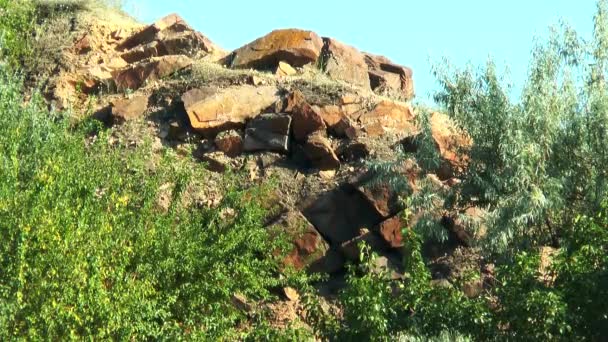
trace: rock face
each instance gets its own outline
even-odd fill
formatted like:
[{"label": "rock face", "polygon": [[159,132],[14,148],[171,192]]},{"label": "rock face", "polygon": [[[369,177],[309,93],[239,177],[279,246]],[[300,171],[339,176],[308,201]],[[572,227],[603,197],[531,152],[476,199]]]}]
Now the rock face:
[{"label": "rock face", "polygon": [[284,215],[274,224],[270,227],[271,231],[288,234],[293,242],[293,249],[287,256],[285,260],[285,264],[290,265],[298,269],[302,269],[324,257],[329,247],[321,235],[301,213],[296,211],[290,211]]},{"label": "rock face", "polygon": [[323,119],[306,100],[301,92],[296,90],[289,95],[287,99],[287,103],[286,112],[291,114],[293,119],[293,133],[296,140],[301,142],[306,140],[307,136],[318,131],[324,131],[326,127]]},{"label": "rock face", "polygon": [[126,99],[119,99],[111,102],[112,109],[111,111],[112,115],[113,123],[120,123],[138,118],[144,114],[148,107],[148,97],[144,95],[139,95],[132,98]]},{"label": "rock face", "polygon": [[175,55],[169,56],[155,57],[136,64],[131,65],[123,69],[113,73],[114,80],[119,91],[123,91],[128,89],[135,90],[143,86],[146,81],[155,81],[168,76],[191,65],[193,60],[185,56]]},{"label": "rock face", "polygon": [[204,134],[209,134],[213,135],[223,130],[241,126],[245,123],[245,121],[258,115],[274,104],[278,99],[277,88],[270,86],[255,87],[247,85],[221,89],[213,87],[209,87],[191,90],[185,93],[182,97],[191,124],[194,129]]},{"label": "rock face", "polygon": [[387,244],[392,248],[398,248],[403,247],[403,238],[401,230],[404,225],[402,221],[399,217],[393,217],[381,223],[377,228],[378,232]]},{"label": "rock face", "polygon": [[340,168],[340,162],[332,148],[331,142],[319,132],[309,136],[303,148],[307,157],[313,166],[321,170],[330,170]]},{"label": "rock face", "polygon": [[207,38],[201,34],[195,31],[177,14],[171,14],[127,38],[117,46],[117,51],[123,51],[122,58],[129,63],[140,61],[147,58],[169,55],[180,55],[195,56],[198,52],[211,53],[217,53],[223,51]]},{"label": "rock face", "polygon": [[437,172],[437,176],[442,180],[447,180],[462,172],[466,169],[468,162],[468,157],[467,153],[472,144],[470,137],[459,129],[456,126],[447,115],[439,113],[433,113],[430,119],[432,136],[436,146],[441,156],[442,160],[440,168]]},{"label": "rock face", "polygon": [[323,38],[324,46],[322,58],[322,62],[324,70],[329,76],[335,79],[344,81],[361,87],[366,89],[370,89],[370,79],[368,73],[368,67],[365,61],[365,56],[354,47],[344,44],[332,38]]},{"label": "rock face", "polygon": [[365,55],[365,59],[369,69],[369,73],[371,88],[378,93],[382,93],[388,91],[402,96],[406,99],[410,99],[414,97],[413,73],[411,69],[394,63],[385,57],[366,53]]},{"label": "rock face", "polygon": [[251,68],[261,70],[270,70],[276,68],[281,60],[295,67],[300,67],[309,63],[315,63],[320,56],[323,45],[322,39],[314,32],[295,29],[285,29],[281,30],[276,30],[234,51],[229,65],[233,68]]},{"label": "rock face", "polygon": [[291,117],[288,115],[271,113],[273,114],[262,114],[249,122],[245,133],[244,150],[248,152],[263,151],[273,151],[283,153],[289,152],[289,135],[291,123]]}]

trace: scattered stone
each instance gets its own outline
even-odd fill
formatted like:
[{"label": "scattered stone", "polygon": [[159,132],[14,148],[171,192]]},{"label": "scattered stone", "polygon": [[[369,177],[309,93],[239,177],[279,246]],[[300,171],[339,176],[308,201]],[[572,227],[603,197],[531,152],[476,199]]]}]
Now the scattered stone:
[{"label": "scattered stone", "polygon": [[283,289],[283,293],[288,300],[294,302],[295,302],[299,301],[300,297],[300,296],[296,290],[290,287],[286,287],[284,288]]},{"label": "scattered stone", "polygon": [[253,306],[249,301],[245,295],[238,293],[236,293],[232,295],[231,300],[232,303],[236,309],[247,313],[253,311]]},{"label": "scattered stone", "polygon": [[261,70],[271,70],[277,67],[280,61],[284,61],[294,67],[300,67],[306,64],[315,63],[320,56],[323,45],[322,39],[314,32],[295,29],[274,30],[267,35],[256,40],[238,49],[232,53],[229,65],[233,68],[251,68]]},{"label": "scattered stone", "polygon": [[302,142],[306,140],[306,137],[312,133],[319,131],[325,131],[326,127],[323,119],[306,100],[303,94],[299,90],[295,90],[288,96],[285,112],[292,114],[292,124],[294,137],[297,141]]},{"label": "scattered stone", "polygon": [[112,73],[115,82],[117,87],[118,91],[124,91],[128,89],[133,90],[138,89],[148,81],[154,81],[159,80],[192,65],[192,60],[185,56],[175,55],[170,56],[156,57],[127,67],[127,68]]},{"label": "scattered stone", "polygon": [[293,75],[297,74],[297,70],[293,68],[290,64],[281,61],[278,65],[275,72],[275,75],[280,77],[289,76],[293,76]]},{"label": "scattered stone", "polygon": [[365,56],[354,47],[344,44],[332,38],[323,38],[324,46],[322,58],[322,62],[324,70],[331,78],[344,81],[366,89],[370,89],[370,79],[368,73],[368,67],[365,60]]},{"label": "scattered stone", "polygon": [[263,114],[258,116],[249,122],[245,133],[244,150],[248,152],[261,151],[273,151],[283,153],[287,153],[289,149],[289,137],[290,127],[292,119],[289,115],[271,113],[273,114]]},{"label": "scattered stone", "polygon": [[320,133],[316,133],[309,136],[303,148],[307,157],[313,166],[321,170],[328,170],[340,168],[340,161],[332,149],[330,141]]},{"label": "scattered stone", "polygon": [[336,174],[336,170],[323,170],[319,172],[319,174],[320,178],[326,180],[331,180],[335,178]]},{"label": "scattered stone", "polygon": [[256,87],[248,85],[243,85],[222,89],[215,87],[207,87],[191,90],[185,93],[182,97],[191,125],[194,129],[203,134],[210,135],[214,135],[221,131],[243,126],[245,121],[262,113],[269,107],[273,105],[278,99],[277,88],[272,86],[268,86]]},{"label": "scattered stone", "polygon": [[112,116],[113,122],[118,124],[141,117],[144,114],[148,107],[148,96],[142,95],[138,95],[131,98],[123,99],[118,99],[111,102],[112,110]]},{"label": "scattered stone", "polygon": [[175,185],[172,183],[168,183],[161,185],[158,191],[156,203],[156,207],[162,212],[165,213],[169,211],[172,202],[173,190]]},{"label": "scattered stone", "polygon": [[234,158],[238,156],[242,153],[244,149],[243,138],[239,131],[235,130],[228,130],[230,131],[221,132],[217,135],[214,141],[217,148],[228,156]]}]

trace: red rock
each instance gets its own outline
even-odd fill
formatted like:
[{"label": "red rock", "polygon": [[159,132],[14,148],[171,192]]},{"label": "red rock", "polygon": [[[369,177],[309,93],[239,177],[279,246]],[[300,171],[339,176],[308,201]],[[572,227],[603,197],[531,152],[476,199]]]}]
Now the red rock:
[{"label": "red rock", "polygon": [[370,79],[368,73],[368,67],[365,60],[365,56],[354,47],[344,44],[332,38],[323,38],[324,44],[322,59],[324,70],[331,78],[344,81],[354,85],[368,89],[370,88]]},{"label": "red rock", "polygon": [[469,158],[468,152],[473,142],[468,135],[457,127],[451,119],[447,115],[439,113],[433,113],[430,118],[432,136],[436,146],[442,159],[441,167],[437,172],[438,177],[442,180],[447,180],[463,172],[467,167]]},{"label": "red rock", "polygon": [[207,53],[221,53],[223,50],[216,45],[207,38],[194,30],[177,14],[170,14],[151,25],[144,28],[126,39],[117,46],[117,51],[127,51],[121,56],[130,63],[140,61],[145,58],[169,55],[184,55],[193,56],[200,51]]},{"label": "red rock", "polygon": [[320,133],[316,133],[309,136],[303,148],[306,155],[313,166],[321,170],[328,170],[340,168],[340,162],[331,146],[331,142]]},{"label": "red rock", "polygon": [[320,56],[323,45],[322,39],[314,32],[295,29],[284,29],[282,30],[276,30],[240,48],[233,52],[230,64],[231,68],[252,68],[262,70],[270,70],[276,68],[281,60],[295,67],[300,67],[309,63],[315,63]]},{"label": "red rock", "polygon": [[277,88],[272,86],[264,86],[256,87],[248,85],[242,85],[223,89],[215,87],[207,87],[188,91],[182,97],[192,127],[200,133],[213,135],[221,131],[241,126],[243,126],[246,120],[250,119],[262,113],[269,107],[273,105],[278,99]]},{"label": "red rock", "polygon": [[418,131],[415,121],[415,116],[412,106],[407,104],[388,100],[384,100],[377,104],[373,110],[358,117],[359,122],[369,136],[379,136],[384,134],[390,132],[404,136],[408,136]]},{"label": "red rock", "polygon": [[378,232],[383,239],[393,248],[398,248],[403,247],[403,242],[402,229],[404,225],[400,217],[396,216],[381,223],[377,228]]},{"label": "red rock", "polygon": [[164,56],[162,57],[157,57],[128,67],[119,71],[112,72],[112,74],[118,90],[123,91],[127,89],[135,90],[143,86],[146,81],[154,81],[169,76],[174,73],[191,65],[193,61],[189,58],[184,56]]},{"label": "red rock", "polygon": [[222,132],[217,135],[214,141],[217,148],[228,156],[233,158],[239,156],[243,151],[243,137],[238,131],[234,130],[229,130],[231,131]]},{"label": "red rock", "polygon": [[278,219],[269,229],[274,234],[287,234],[293,245],[292,249],[289,253],[284,261],[285,265],[290,265],[298,269],[302,269],[316,262],[324,257],[329,247],[323,238],[310,222],[298,211],[290,211]]},{"label": "red rock", "polygon": [[120,123],[138,118],[144,114],[148,107],[148,97],[143,95],[139,95],[128,99],[121,99],[115,100],[111,102],[112,110],[112,116],[114,123]]},{"label": "red rock", "polygon": [[366,63],[368,64],[370,80],[372,89],[377,92],[391,91],[401,95],[406,99],[411,99],[414,95],[413,73],[411,69],[394,63],[385,57],[366,53],[365,56]]},{"label": "red rock", "polygon": [[305,141],[308,135],[318,131],[326,131],[326,126],[323,119],[306,100],[303,94],[299,90],[295,90],[287,97],[287,105],[285,111],[292,115],[292,129],[295,139],[300,142]]}]

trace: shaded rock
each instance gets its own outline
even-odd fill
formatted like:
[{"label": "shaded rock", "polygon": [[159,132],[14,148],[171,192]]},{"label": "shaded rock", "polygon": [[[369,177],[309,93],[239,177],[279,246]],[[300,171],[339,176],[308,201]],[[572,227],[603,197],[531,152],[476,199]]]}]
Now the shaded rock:
[{"label": "shaded rock", "polygon": [[198,154],[197,157],[205,164],[205,168],[213,172],[222,173],[226,172],[229,166],[229,161],[227,156],[222,152],[209,152],[211,153]]},{"label": "shaded rock", "polygon": [[231,56],[231,60],[229,64],[232,68],[251,68],[261,70],[270,70],[276,68],[281,60],[295,67],[300,67],[306,64],[316,62],[320,55],[323,45],[322,39],[314,32],[295,29],[274,30],[267,35],[256,40],[234,51]]},{"label": "shaded rock", "polygon": [[355,138],[358,133],[358,129],[352,117],[355,117],[363,111],[363,107],[356,104],[352,104],[348,105],[344,105],[340,106],[336,105],[313,106],[313,108],[322,118],[328,128],[330,133],[338,137],[347,137],[351,139]]},{"label": "shaded rock", "polygon": [[297,72],[290,64],[281,61],[278,65],[275,72],[275,75],[280,76],[291,76],[296,74]]},{"label": "shaded rock", "polygon": [[385,57],[366,53],[365,56],[365,60],[368,66],[371,88],[375,91],[380,93],[386,91],[393,92],[402,96],[406,99],[410,99],[414,97],[414,93],[413,74],[411,69],[394,63]]},{"label": "shaded rock", "polygon": [[143,95],[139,95],[131,98],[115,100],[111,102],[112,110],[112,118],[114,123],[121,123],[141,117],[144,114],[148,107],[148,96]]},{"label": "shaded rock", "polygon": [[179,121],[173,120],[173,121],[162,123],[160,127],[159,136],[162,139],[183,141],[187,139],[188,135],[188,128],[183,125]]},{"label": "shaded rock", "polygon": [[415,115],[411,105],[394,101],[384,100],[377,104],[373,110],[358,117],[358,121],[362,125],[369,136],[380,136],[388,132],[406,136],[411,135],[418,130],[415,123]]},{"label": "shaded rock", "polygon": [[309,266],[309,271],[315,273],[325,273],[329,274],[336,273],[343,270],[346,260],[342,253],[336,248],[331,248],[326,252],[325,256],[316,261]]},{"label": "shaded rock", "polygon": [[367,158],[370,154],[369,147],[365,143],[356,141],[349,141],[342,144],[337,148],[336,153],[339,157],[341,161],[348,162],[353,162],[362,160]]},{"label": "shaded rock", "polygon": [[306,140],[306,137],[312,133],[319,131],[325,131],[326,127],[323,119],[306,100],[303,94],[298,89],[288,95],[285,111],[291,114],[292,118],[292,129],[294,137],[297,141],[302,142]]},{"label": "shaded rock", "polygon": [[398,248],[403,247],[403,243],[402,228],[405,226],[400,217],[396,216],[383,222],[376,228],[378,233],[391,248]]},{"label": "shaded rock", "polygon": [[303,147],[306,156],[313,166],[319,169],[324,170],[336,169],[340,167],[340,162],[333,150],[330,141],[320,133],[316,133],[309,136]]},{"label": "shaded rock", "polygon": [[380,223],[383,219],[360,192],[349,186],[343,186],[334,190],[325,193],[308,204],[304,204],[303,214],[332,245],[339,245],[360,235],[360,229],[374,226]]},{"label": "shaded rock", "polygon": [[359,261],[362,250],[362,244],[364,243],[368,246],[374,251],[381,251],[385,249],[386,245],[382,239],[375,234],[366,229],[362,229],[360,232],[360,235],[352,239],[341,244],[340,249],[347,259],[351,261]]},{"label": "shaded rock", "polygon": [[115,82],[118,90],[121,91],[128,89],[134,90],[140,88],[147,81],[155,81],[168,76],[191,65],[193,60],[185,56],[169,56],[157,57],[129,66],[126,68],[112,73]]},{"label": "shaded rock", "polygon": [[486,228],[484,224],[484,219],[487,213],[486,211],[477,207],[471,207],[461,212],[452,214],[449,216],[444,217],[443,221],[445,226],[457,237],[460,242],[468,246],[471,246],[484,237],[486,233]]},{"label": "shaded rock", "polygon": [[277,88],[270,86],[255,87],[246,85],[223,89],[212,87],[208,87],[190,90],[182,96],[183,102],[192,126],[196,130],[201,133],[209,135],[216,134],[221,131],[241,126],[249,119],[257,116],[275,103],[278,99]]},{"label": "shaded rock", "polygon": [[457,127],[451,119],[447,115],[439,113],[433,113],[430,118],[432,136],[436,146],[442,159],[441,167],[437,171],[437,176],[442,180],[447,180],[463,172],[466,168],[468,164],[468,152],[473,142],[468,135]]},{"label": "shaded rock", "polygon": [[272,114],[262,114],[253,119],[247,124],[247,128],[245,132],[244,150],[248,152],[261,151],[273,151],[283,153],[288,152],[289,135],[292,118],[288,115],[270,113]]},{"label": "shaded rock", "polygon": [[253,306],[250,302],[247,297],[246,297],[242,294],[238,293],[234,293],[231,298],[231,302],[236,309],[245,312],[250,312],[253,310]]},{"label": "shaded rock", "polygon": [[286,234],[292,242],[293,248],[284,261],[286,265],[290,265],[299,270],[307,267],[324,257],[329,247],[323,238],[307,219],[299,211],[290,211],[285,214],[269,228],[273,234]]},{"label": "shaded rock", "polygon": [[290,301],[296,302],[299,301],[300,297],[296,289],[290,287],[287,287],[283,288],[283,293],[286,298]]},{"label": "shaded rock", "polygon": [[368,74],[368,67],[365,61],[365,56],[354,47],[344,44],[332,38],[323,38],[324,44],[322,59],[324,71],[332,78],[343,81],[368,89],[370,88],[370,78]]},{"label": "shaded rock", "polygon": [[234,130],[230,130],[228,131],[222,132],[217,135],[214,141],[217,148],[228,156],[232,158],[239,156],[243,152],[244,148],[243,137],[238,131]]},{"label": "shaded rock", "polygon": [[480,279],[474,279],[476,280],[471,280],[464,283],[462,289],[465,295],[469,298],[476,298],[480,296],[483,290],[483,281]]}]

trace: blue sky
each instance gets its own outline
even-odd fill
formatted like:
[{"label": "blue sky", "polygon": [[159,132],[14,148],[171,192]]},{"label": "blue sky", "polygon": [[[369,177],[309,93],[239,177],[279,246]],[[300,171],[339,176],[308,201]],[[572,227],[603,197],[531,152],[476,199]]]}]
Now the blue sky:
[{"label": "blue sky", "polygon": [[545,36],[548,27],[563,18],[585,36],[589,36],[592,29],[592,19],[595,9],[596,0],[425,0],[377,0],[373,1],[319,0],[296,1],[276,0],[257,1],[253,0],[212,1],[198,0],[126,0],[125,9],[135,17],[145,22],[152,22],[168,13],[177,12],[193,26],[221,46],[230,50],[245,44],[277,28],[300,28],[313,30],[323,36],[330,36],[366,51],[387,56],[396,62],[413,67],[418,99],[425,102],[436,87],[436,82],[430,71],[430,61],[436,61],[447,56],[454,65],[461,66],[471,61],[474,65],[484,64],[489,55],[493,57],[501,68],[509,67],[511,81],[516,84],[522,83],[527,73],[527,63],[535,36]]}]

